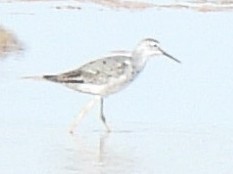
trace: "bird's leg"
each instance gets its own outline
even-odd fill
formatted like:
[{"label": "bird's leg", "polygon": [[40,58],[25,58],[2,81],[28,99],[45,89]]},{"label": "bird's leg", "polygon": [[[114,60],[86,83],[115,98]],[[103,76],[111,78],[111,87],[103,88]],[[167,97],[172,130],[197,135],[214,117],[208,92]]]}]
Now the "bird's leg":
[{"label": "bird's leg", "polygon": [[93,109],[93,107],[97,102],[99,100],[99,96],[95,96],[92,100],[87,103],[81,110],[78,116],[77,117],[72,123],[69,130],[69,131],[72,135],[74,131],[77,126],[86,114],[92,107]]},{"label": "bird's leg", "polygon": [[109,127],[106,122],[106,119],[104,115],[103,108],[104,100],[102,96],[100,100],[101,100],[100,103],[101,101],[100,106],[100,117],[107,131],[110,132],[111,131]]}]

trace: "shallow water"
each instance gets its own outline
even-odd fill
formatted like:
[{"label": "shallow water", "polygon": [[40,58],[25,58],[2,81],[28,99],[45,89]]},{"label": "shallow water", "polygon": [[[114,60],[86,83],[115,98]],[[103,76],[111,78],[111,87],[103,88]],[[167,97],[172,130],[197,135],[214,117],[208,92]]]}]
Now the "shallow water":
[{"label": "shallow water", "polygon": [[[153,173],[166,174],[196,173],[227,174],[232,173],[233,153],[233,138],[232,134],[233,110],[232,106],[233,96],[232,90],[233,62],[232,40],[233,18],[232,12],[218,12],[202,13],[190,10],[158,9],[154,8],[140,11],[114,10],[93,5],[88,3],[80,10],[59,10],[53,7],[68,4],[60,1],[54,2],[26,2],[0,3],[0,24],[14,33],[22,42],[24,46],[24,52],[16,55],[12,54],[0,62],[0,171],[5,174],[34,173],[52,173],[57,174],[72,173],[102,174],[106,173],[149,174]],[[145,37],[153,37],[161,41],[161,46],[171,54],[182,61],[181,65],[162,57],[153,59],[149,61],[144,71],[135,82],[123,91],[106,99],[105,112],[109,123],[113,129],[113,133],[105,133],[102,125],[98,118],[98,105],[91,111],[82,122],[74,136],[68,135],[68,127],[74,116],[91,97],[52,83],[22,80],[22,76],[56,73],[75,68],[112,50],[132,50],[138,41]]]}]

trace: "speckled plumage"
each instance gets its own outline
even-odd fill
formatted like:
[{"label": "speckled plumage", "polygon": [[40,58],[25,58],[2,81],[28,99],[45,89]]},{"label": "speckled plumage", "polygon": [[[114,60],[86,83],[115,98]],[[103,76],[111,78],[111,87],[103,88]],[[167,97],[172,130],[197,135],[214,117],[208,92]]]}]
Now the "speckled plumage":
[{"label": "speckled plumage", "polygon": [[56,82],[61,83],[70,88],[81,92],[86,93],[97,95],[106,96],[110,94],[118,91],[122,88],[127,85],[130,80],[133,80],[136,74],[135,69],[131,63],[132,61],[132,57],[122,56],[115,56],[113,57],[108,57],[96,60],[82,66],[79,69],[70,71],[56,75],[45,75],[44,78],[48,80]]}]

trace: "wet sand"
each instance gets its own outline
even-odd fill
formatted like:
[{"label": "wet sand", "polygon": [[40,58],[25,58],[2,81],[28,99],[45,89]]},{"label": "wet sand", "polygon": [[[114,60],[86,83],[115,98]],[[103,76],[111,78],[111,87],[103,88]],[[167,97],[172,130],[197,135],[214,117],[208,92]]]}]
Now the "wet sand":
[{"label": "wet sand", "polygon": [[[66,9],[73,10],[78,10],[82,9],[82,5],[81,4],[87,3],[91,3],[105,7],[113,9],[117,9],[138,10],[144,10],[150,8],[157,8],[161,9],[163,8],[182,9],[189,9],[201,12],[207,12],[228,11],[226,10],[232,11],[233,9],[233,1],[229,0],[225,0],[207,1],[203,0],[199,1],[184,1],[168,2],[164,3],[163,1],[155,2],[151,1],[151,2],[136,1],[114,0],[76,0],[76,5],[70,5],[56,6],[56,8],[62,10]],[[36,2],[52,2],[55,0],[19,0],[17,1]],[[16,2],[17,0],[15,1],[7,1],[10,2]],[[61,0],[57,2],[62,2],[62,0]]]}]

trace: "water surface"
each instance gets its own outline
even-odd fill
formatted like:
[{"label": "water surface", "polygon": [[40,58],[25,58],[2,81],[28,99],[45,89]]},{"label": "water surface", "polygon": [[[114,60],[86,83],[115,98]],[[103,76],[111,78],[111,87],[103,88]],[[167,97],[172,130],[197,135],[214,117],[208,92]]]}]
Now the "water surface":
[{"label": "water surface", "polygon": [[[232,134],[233,110],[232,106],[233,96],[232,92],[233,84],[232,34],[233,23],[229,22],[233,20],[232,12],[228,11],[203,13],[185,9],[163,9],[151,8],[140,11],[116,10],[105,8],[91,4],[87,4],[80,10],[62,10],[54,7],[69,4],[61,1],[43,2],[32,2],[0,3],[0,25],[14,33],[24,44],[24,53],[17,55],[11,54],[5,59],[0,61],[0,158],[0,172],[6,174],[33,173],[52,173],[56,174],[71,173],[86,173],[90,174],[119,173],[135,174],[140,173],[179,174],[186,173],[195,174],[218,173],[230,174],[233,169],[233,138]],[[166,51],[182,61],[181,65],[163,57],[151,59],[148,63],[144,71],[135,82],[123,91],[106,99],[105,111],[107,119],[113,130],[110,134],[105,133],[102,125],[98,118],[99,109],[97,105],[84,119],[74,136],[69,135],[67,130],[70,123],[81,108],[92,96],[78,93],[59,85],[46,82],[40,82],[21,80],[22,76],[56,73],[75,68],[112,50],[132,50],[138,41],[146,37],[153,37],[160,41],[162,46]]]}]

